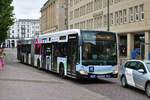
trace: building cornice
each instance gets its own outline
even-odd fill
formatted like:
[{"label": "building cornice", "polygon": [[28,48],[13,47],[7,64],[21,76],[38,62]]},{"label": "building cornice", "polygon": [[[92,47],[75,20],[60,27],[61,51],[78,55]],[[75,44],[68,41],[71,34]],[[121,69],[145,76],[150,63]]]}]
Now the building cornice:
[{"label": "building cornice", "polygon": [[57,0],[48,0],[43,6],[40,11],[41,12],[45,9],[50,5],[56,1]]}]

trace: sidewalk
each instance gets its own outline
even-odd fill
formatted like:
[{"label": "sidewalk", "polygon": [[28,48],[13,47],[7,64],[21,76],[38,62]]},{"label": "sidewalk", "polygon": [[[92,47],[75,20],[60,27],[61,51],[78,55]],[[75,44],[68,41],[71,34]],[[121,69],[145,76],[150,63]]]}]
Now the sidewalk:
[{"label": "sidewalk", "polygon": [[[19,63],[13,62],[7,64],[5,70],[1,72],[0,73],[0,100],[111,100],[109,99],[96,93],[90,91],[82,87],[76,86],[78,85],[72,84],[70,83],[65,80],[61,79],[58,77],[49,73],[45,73],[45,72]],[[12,57],[11,57],[9,58],[14,58]]]}]

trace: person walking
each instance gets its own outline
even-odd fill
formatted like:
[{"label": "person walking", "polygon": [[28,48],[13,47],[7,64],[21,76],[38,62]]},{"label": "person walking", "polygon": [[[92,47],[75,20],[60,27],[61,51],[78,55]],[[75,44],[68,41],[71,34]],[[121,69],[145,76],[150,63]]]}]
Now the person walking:
[{"label": "person walking", "polygon": [[5,64],[4,58],[5,54],[4,53],[4,49],[2,48],[0,48],[0,70],[1,72],[4,68]]}]

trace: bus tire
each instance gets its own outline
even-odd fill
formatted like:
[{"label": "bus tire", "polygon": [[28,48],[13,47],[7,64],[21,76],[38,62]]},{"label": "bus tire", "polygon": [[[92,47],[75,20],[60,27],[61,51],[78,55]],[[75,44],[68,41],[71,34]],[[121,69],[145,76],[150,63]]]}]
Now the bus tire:
[{"label": "bus tire", "polygon": [[61,78],[65,78],[64,71],[64,65],[61,63],[60,62],[59,69],[59,75]]},{"label": "bus tire", "polygon": [[40,69],[41,69],[40,66],[40,61],[41,60],[37,59],[37,68]]}]

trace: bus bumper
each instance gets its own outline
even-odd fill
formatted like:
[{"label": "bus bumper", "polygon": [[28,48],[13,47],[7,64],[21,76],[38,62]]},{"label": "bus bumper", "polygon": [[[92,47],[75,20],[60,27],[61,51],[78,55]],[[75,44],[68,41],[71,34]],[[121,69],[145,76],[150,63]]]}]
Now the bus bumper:
[{"label": "bus bumper", "polygon": [[77,73],[77,78],[80,79],[88,79],[101,78],[117,78],[118,77],[118,73],[114,74],[113,73],[105,74],[93,74],[89,73],[86,75],[80,74],[78,71]]}]

